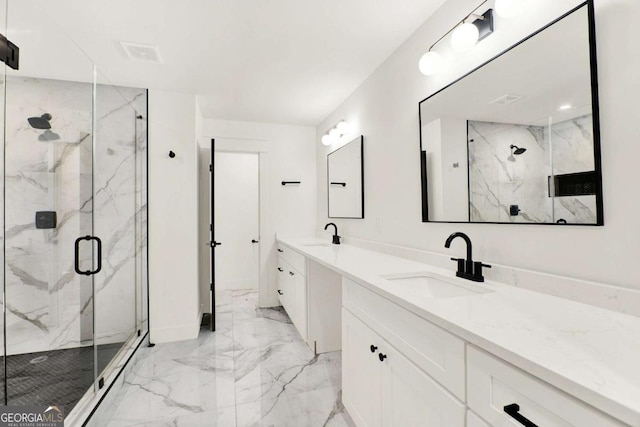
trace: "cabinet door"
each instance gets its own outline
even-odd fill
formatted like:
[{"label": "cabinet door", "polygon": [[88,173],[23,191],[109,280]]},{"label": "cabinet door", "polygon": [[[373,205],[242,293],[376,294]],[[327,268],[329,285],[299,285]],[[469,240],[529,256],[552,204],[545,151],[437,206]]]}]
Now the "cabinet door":
[{"label": "cabinet door", "polygon": [[386,356],[381,364],[383,368],[382,377],[382,425],[397,427],[465,427],[465,405],[459,401],[449,392],[437,383],[428,375],[391,346],[388,344],[380,349],[380,355]]},{"label": "cabinet door", "polygon": [[279,256],[277,270],[277,287],[278,297],[280,302],[283,306],[285,305],[284,298],[284,290],[286,286],[286,274],[285,267],[284,263]]},{"label": "cabinet door", "polygon": [[294,289],[293,296],[294,300],[292,304],[294,306],[292,310],[295,314],[294,323],[298,330],[302,338],[306,341],[307,337],[307,313],[306,282],[306,278],[298,272],[294,270],[292,276],[290,276],[291,282]]},{"label": "cabinet door", "polygon": [[371,352],[371,346],[380,348],[383,340],[346,309],[342,310],[342,349],[343,403],[347,410],[358,427],[381,427],[381,377],[383,364],[378,359],[377,349]]}]

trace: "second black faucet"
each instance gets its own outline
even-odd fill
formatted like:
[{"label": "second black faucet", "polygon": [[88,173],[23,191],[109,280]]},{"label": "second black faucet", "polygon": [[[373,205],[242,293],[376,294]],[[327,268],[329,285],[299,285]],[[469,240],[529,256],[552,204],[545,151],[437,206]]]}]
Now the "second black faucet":
[{"label": "second black faucet", "polygon": [[457,262],[457,269],[456,276],[478,282],[484,282],[484,277],[482,273],[482,267],[491,268],[491,266],[483,263],[480,261],[473,261],[472,256],[472,243],[469,237],[465,233],[459,232],[454,232],[447,239],[444,246],[449,249],[453,240],[458,237],[462,238],[466,244],[466,260],[462,258],[451,258],[452,260]]},{"label": "second black faucet", "polygon": [[338,234],[338,229],[335,223],[329,223],[325,225],[324,230],[328,230],[326,229],[330,226],[333,226],[335,230],[332,241],[333,244],[340,244],[340,237]]}]

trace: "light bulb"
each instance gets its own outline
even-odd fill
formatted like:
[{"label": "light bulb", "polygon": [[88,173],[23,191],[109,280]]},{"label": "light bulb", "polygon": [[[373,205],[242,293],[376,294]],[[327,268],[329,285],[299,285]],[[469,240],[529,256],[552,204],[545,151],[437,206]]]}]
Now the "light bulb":
[{"label": "light bulb", "polygon": [[420,58],[419,63],[419,69],[422,74],[429,76],[436,74],[441,70],[443,64],[443,60],[440,54],[436,52],[427,52]]},{"label": "light bulb", "polygon": [[338,130],[334,127],[329,131],[329,135],[331,139],[335,141],[336,140],[340,137],[340,134]]},{"label": "light bulb", "polygon": [[350,130],[350,126],[346,121],[342,120],[336,125],[336,129],[338,130],[339,134],[343,135],[348,134]]},{"label": "light bulb", "polygon": [[328,146],[332,144],[332,139],[329,134],[325,134],[321,139],[322,144],[326,146]]},{"label": "light bulb", "polygon": [[496,0],[494,8],[497,15],[503,18],[510,18],[514,17],[518,15],[522,12],[523,8],[523,0]]},{"label": "light bulb", "polygon": [[455,28],[452,34],[451,39],[451,44],[454,50],[460,52],[464,52],[469,50],[474,47],[477,42],[479,38],[479,31],[477,26],[471,23],[464,23]]}]

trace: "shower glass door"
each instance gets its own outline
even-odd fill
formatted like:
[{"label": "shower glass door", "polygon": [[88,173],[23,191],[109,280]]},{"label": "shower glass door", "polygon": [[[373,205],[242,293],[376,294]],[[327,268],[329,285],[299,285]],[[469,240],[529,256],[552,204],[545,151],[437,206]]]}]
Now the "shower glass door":
[{"label": "shower glass door", "polygon": [[2,231],[3,312],[0,331],[3,336],[0,403],[11,405],[46,405],[63,407],[67,416],[74,407],[83,408],[123,364],[124,356],[147,330],[147,238],[146,184],[147,92],[143,89],[116,86],[100,73],[95,64],[51,18],[57,4],[32,0],[0,0],[0,32],[19,47],[21,55],[19,70],[10,69],[0,62],[0,89],[4,97],[0,118],[3,122],[2,179],[3,202]]},{"label": "shower glass door", "polygon": [[[94,236],[93,155],[94,65],[81,52],[64,45],[66,54],[74,61],[76,77],[81,83],[39,77],[26,57],[18,71],[7,71],[5,107],[5,230],[6,401],[8,405],[60,405],[68,412],[95,381],[94,328],[94,274],[100,266],[99,242],[85,236]],[[16,31],[15,39],[26,32]],[[10,13],[17,2],[11,2]]]},{"label": "shower glass door", "polygon": [[139,122],[145,122],[142,113],[146,114],[146,90],[114,86],[98,72],[96,89],[95,108],[94,172],[93,176],[94,194],[94,233],[102,239],[103,245],[102,260],[104,269],[95,276],[95,338],[98,381],[107,377],[114,367],[111,362],[118,353],[125,350],[138,335],[137,306],[139,299],[137,283],[137,264],[140,254],[138,225],[142,207],[139,203],[136,173],[138,166],[138,142],[147,135],[139,133]]},{"label": "shower glass door", "polygon": [[[0,320],[0,355],[1,360],[0,367],[0,404],[4,404],[5,400],[5,360],[4,321],[4,315]],[[4,297],[4,276],[5,261],[3,248],[5,243],[4,210],[0,218],[0,237],[2,244],[0,252],[0,278],[2,278],[2,289]],[[0,136],[0,140],[3,148],[0,152],[0,166],[4,171],[5,157],[4,149],[5,143],[5,134],[4,130],[5,114],[5,103],[0,101],[0,129],[2,129]],[[6,28],[7,19],[6,12],[7,0],[0,0],[0,34],[7,35]],[[6,71],[6,67],[4,63],[0,63],[0,97],[4,100],[5,93]],[[3,172],[0,177],[0,200],[4,200],[5,177]],[[4,298],[0,302],[4,314]]]}]

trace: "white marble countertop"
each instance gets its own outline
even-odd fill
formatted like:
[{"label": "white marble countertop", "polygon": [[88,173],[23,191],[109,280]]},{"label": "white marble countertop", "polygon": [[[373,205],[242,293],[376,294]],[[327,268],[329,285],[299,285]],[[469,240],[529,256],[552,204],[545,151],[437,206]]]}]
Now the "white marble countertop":
[{"label": "white marble countertop", "polygon": [[439,299],[403,294],[394,283],[379,276],[389,274],[431,272],[455,278],[455,266],[453,262],[450,270],[440,269],[421,263],[348,245],[316,245],[330,242],[318,239],[292,239],[277,237],[280,243],[372,290],[469,342],[501,358],[614,417],[633,426],[640,426],[640,318],[490,281],[479,284],[465,282],[492,290],[492,292],[460,297]]}]

